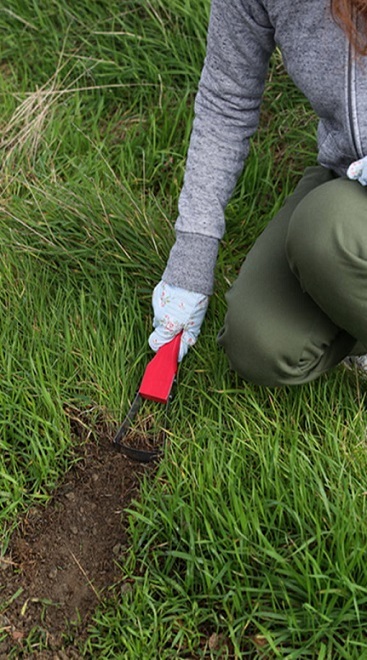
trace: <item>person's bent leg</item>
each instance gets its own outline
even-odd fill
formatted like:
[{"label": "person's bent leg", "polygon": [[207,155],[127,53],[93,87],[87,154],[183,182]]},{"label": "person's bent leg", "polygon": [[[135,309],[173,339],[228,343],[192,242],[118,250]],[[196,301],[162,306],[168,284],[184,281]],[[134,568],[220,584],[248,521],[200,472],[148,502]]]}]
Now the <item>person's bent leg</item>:
[{"label": "person's bent leg", "polygon": [[304,383],[317,378],[320,374],[338,364],[350,351],[355,343],[355,339],[337,326],[301,288],[299,282],[290,269],[285,250],[289,224],[295,209],[312,191],[334,179],[332,173],[320,167],[309,168],[293,194],[257,240],[247,256],[237,279],[226,296],[228,307],[224,325],[217,342],[225,348],[232,368],[245,379],[258,384],[272,386]]},{"label": "person's bent leg", "polygon": [[367,353],[367,190],[357,182],[341,179],[335,179],[312,191],[295,209],[290,222],[286,244],[286,250],[289,263],[301,286],[332,321],[357,339],[360,346],[364,346]]}]

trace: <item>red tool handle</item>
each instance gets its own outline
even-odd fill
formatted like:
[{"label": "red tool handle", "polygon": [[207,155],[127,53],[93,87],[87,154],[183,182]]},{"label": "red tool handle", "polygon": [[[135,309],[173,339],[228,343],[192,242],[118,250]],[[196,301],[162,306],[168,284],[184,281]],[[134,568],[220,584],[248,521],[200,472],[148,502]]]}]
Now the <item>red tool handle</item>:
[{"label": "red tool handle", "polygon": [[139,394],[144,398],[152,400],[161,403],[167,403],[169,398],[170,392],[177,372],[178,364],[178,358],[182,332],[181,332],[168,343],[162,346],[147,366],[139,389]]}]

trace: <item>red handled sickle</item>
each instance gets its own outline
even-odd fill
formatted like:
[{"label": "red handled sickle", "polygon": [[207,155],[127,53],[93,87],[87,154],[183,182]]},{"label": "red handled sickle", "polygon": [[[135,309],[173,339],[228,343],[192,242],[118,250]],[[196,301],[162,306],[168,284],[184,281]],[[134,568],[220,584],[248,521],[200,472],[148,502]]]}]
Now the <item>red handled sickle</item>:
[{"label": "red handled sickle", "polygon": [[143,399],[147,399],[156,402],[165,404],[167,410],[171,397],[171,391],[176,377],[178,366],[178,357],[182,332],[181,332],[168,343],[162,346],[146,367],[139,389],[135,397],[130,409],[116,435],[113,440],[114,445],[130,458],[142,462],[149,462],[159,457],[162,451],[157,449],[151,450],[142,450],[123,444],[122,441],[139,409]]}]

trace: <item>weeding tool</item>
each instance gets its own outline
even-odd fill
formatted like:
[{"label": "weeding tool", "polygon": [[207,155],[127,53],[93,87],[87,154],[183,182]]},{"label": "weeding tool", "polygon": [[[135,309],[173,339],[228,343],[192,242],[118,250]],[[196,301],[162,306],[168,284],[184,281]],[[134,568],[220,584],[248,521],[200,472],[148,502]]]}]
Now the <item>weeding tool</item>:
[{"label": "weeding tool", "polygon": [[166,405],[166,413],[170,402],[172,388],[176,377],[178,366],[178,357],[182,332],[177,335],[168,343],[162,346],[146,367],[140,386],[131,406],[122,424],[113,440],[113,445],[130,458],[142,462],[149,462],[158,458],[162,451],[158,449],[150,450],[144,450],[125,445],[122,441],[130,427],[133,420],[137,414],[143,400],[146,399]]}]

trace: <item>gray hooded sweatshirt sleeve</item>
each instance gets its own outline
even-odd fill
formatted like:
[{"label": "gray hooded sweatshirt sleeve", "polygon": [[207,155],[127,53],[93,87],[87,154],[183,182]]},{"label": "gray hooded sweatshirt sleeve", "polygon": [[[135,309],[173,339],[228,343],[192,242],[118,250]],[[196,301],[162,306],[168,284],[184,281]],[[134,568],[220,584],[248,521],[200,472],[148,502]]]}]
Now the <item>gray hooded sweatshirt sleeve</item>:
[{"label": "gray hooded sweatshirt sleeve", "polygon": [[176,242],[172,249],[163,278],[166,282],[194,291],[211,294],[213,285],[213,274],[219,242],[225,230],[224,211],[249,152],[249,140],[258,126],[261,100],[266,79],[269,59],[274,47],[273,31],[261,2],[248,0],[213,0],[208,35],[207,52],[195,104],[195,116],[186,165],[184,182],[179,201],[179,216],[176,223]]},{"label": "gray hooded sweatshirt sleeve", "polygon": [[184,183],[179,202],[179,215],[176,225],[176,241],[171,251],[163,279],[169,283],[194,291],[210,294],[213,286],[213,275],[219,242],[224,232],[224,211],[249,151],[249,140],[257,127],[269,60],[276,44],[280,48],[286,69],[296,85],[308,99],[319,119],[318,134],[318,160],[320,164],[335,171],[340,176],[344,176],[349,163],[367,154],[367,58],[356,58],[344,32],[331,15],[330,0],[212,0],[206,57],[195,104],[195,116],[188,154]]}]

